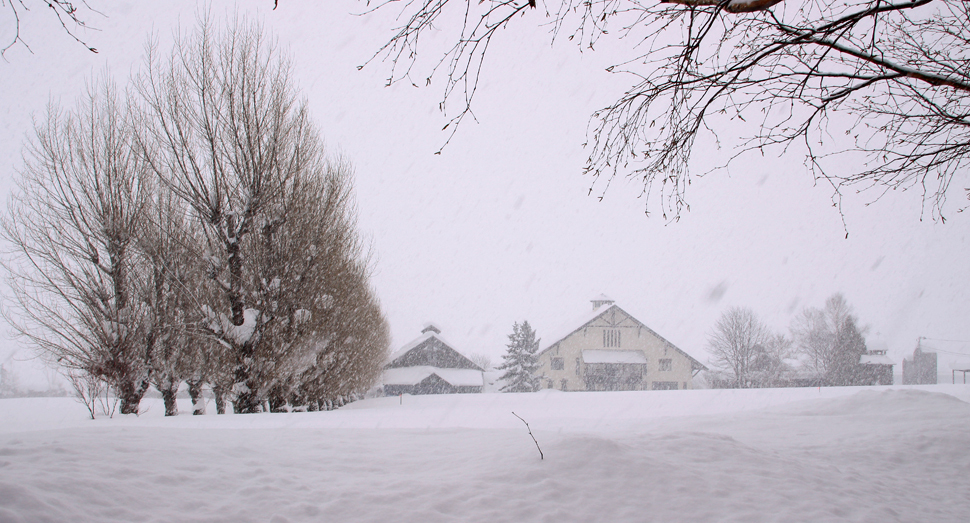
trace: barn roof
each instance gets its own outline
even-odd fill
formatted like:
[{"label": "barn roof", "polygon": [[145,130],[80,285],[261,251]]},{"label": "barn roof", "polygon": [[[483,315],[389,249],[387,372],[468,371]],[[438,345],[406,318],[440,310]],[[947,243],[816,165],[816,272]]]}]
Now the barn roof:
[{"label": "barn roof", "polygon": [[625,315],[639,327],[647,331],[660,340],[666,346],[680,353],[690,360],[693,370],[707,370],[706,366],[664,338],[618,306],[614,302],[610,301],[601,305],[570,324],[572,326],[562,330],[564,333],[551,338],[553,341],[545,345],[539,352],[539,355],[547,351],[571,335],[586,328],[597,319],[614,309]]},{"label": "barn roof", "polygon": [[452,346],[444,341],[441,337],[436,335],[436,333],[428,331],[417,338],[406,344],[389,356],[387,361],[392,362],[398,359],[411,350],[421,345],[429,339],[434,337],[438,338],[441,342],[450,347]]},{"label": "barn roof", "polygon": [[478,372],[484,371],[480,367],[469,359],[440,335],[440,330],[432,324],[427,324],[422,331],[422,335],[403,346],[388,357],[386,365],[391,365],[396,361],[404,357],[411,351],[425,347],[430,343],[437,340],[437,345],[455,353],[456,356],[462,360],[467,367],[471,367],[478,370]]}]

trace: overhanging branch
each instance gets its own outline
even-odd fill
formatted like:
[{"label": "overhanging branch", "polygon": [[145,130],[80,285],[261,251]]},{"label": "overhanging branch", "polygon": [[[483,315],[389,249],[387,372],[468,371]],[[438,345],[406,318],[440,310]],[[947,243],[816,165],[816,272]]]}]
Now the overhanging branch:
[{"label": "overhanging branch", "polygon": [[660,3],[678,4],[693,7],[720,7],[725,11],[731,13],[749,13],[767,10],[769,8],[785,0],[660,0]]}]

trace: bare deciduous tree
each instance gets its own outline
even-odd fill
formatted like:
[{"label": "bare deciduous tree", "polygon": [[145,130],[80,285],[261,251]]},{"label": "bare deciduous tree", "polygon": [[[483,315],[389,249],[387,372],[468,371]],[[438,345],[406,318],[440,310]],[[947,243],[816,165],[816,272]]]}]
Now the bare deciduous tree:
[{"label": "bare deciduous tree", "polygon": [[[299,378],[299,386],[291,390],[290,397],[291,404],[311,410],[328,410],[348,398],[365,392],[378,378],[385,362],[390,341],[389,329],[378,301],[367,280],[367,265],[360,262],[352,263],[348,261],[331,264],[336,271],[331,272],[322,296],[324,311],[315,324],[316,334],[312,339],[317,345],[315,361]],[[340,255],[336,251],[328,256]]]},{"label": "bare deciduous tree", "polygon": [[[295,379],[313,366],[322,350],[332,351],[345,341],[334,333],[357,322],[379,330],[384,321],[366,322],[352,310],[338,310],[334,304],[368,295],[366,285],[341,287],[341,277],[366,283],[367,270],[350,270],[363,262],[355,228],[350,169],[326,159],[319,136],[293,86],[291,64],[258,25],[238,20],[220,35],[206,19],[195,32],[178,40],[170,58],[163,61],[151,47],[145,73],[139,78],[138,89],[147,105],[141,144],[157,177],[188,206],[203,237],[201,258],[208,268],[198,296],[205,297],[202,331],[226,349],[235,411],[258,412],[274,398],[281,404],[299,381]],[[359,352],[346,354],[349,365],[366,363],[365,379],[374,363]],[[213,388],[223,386],[216,377]]]},{"label": "bare deciduous tree", "polygon": [[776,387],[791,386],[794,370],[787,361],[792,355],[792,341],[782,334],[775,334],[769,336],[765,343],[755,347],[754,356],[751,362],[749,375],[751,383],[757,387]]},{"label": "bare deciduous tree", "polygon": [[[537,5],[530,0],[384,0],[375,9],[400,7],[401,26],[373,58],[391,62],[390,82],[415,80],[418,57],[426,53],[421,37],[443,28],[459,36],[431,61],[427,84],[438,74],[445,78],[443,109],[451,98],[460,96],[459,111],[451,119],[452,131],[469,114],[491,40],[512,24],[535,22],[549,26],[553,39],[564,37],[591,51],[604,37],[628,40],[631,55],[606,70],[630,75],[635,84],[617,101],[593,113],[588,133],[589,156],[584,170],[606,186],[617,175],[641,179],[647,196],[658,184],[664,216],[678,217],[685,206],[684,193],[691,180],[691,158],[710,155],[723,142],[734,151],[723,157],[723,166],[743,151],[800,148],[813,175],[832,184],[836,203],[843,188],[874,188],[878,191],[916,187],[940,214],[952,180],[970,166],[970,3],[960,0],[548,0]],[[700,137],[705,138],[703,151],[694,149]]]},{"label": "bare deciduous tree", "polygon": [[203,359],[197,353],[208,348],[208,344],[191,335],[194,325],[202,320],[200,303],[196,296],[196,286],[205,278],[197,254],[200,250],[196,235],[192,235],[187,206],[164,186],[154,183],[154,196],[147,207],[138,244],[142,262],[139,266],[139,293],[146,308],[145,322],[146,342],[151,355],[152,371],[152,383],[162,395],[167,417],[178,414],[176,396],[181,382],[200,372],[198,365]]},{"label": "bare deciduous tree", "polygon": [[152,168],[165,185],[192,208],[205,235],[205,246],[211,284],[221,290],[219,302],[209,303],[207,328],[227,346],[235,359],[234,372],[235,405],[238,411],[253,412],[260,408],[262,400],[259,384],[262,365],[272,363],[256,357],[271,313],[257,298],[260,286],[269,284],[252,271],[253,256],[259,245],[259,229],[284,220],[285,200],[293,194],[293,177],[317,159],[318,145],[303,108],[290,85],[290,66],[272,43],[265,40],[260,27],[238,25],[220,39],[208,22],[203,22],[196,33],[179,39],[169,59],[164,61],[150,48],[146,74],[140,78],[139,90],[149,107],[145,122],[151,122],[144,147],[151,155]]},{"label": "bare deciduous tree", "polygon": [[69,370],[65,375],[73,390],[75,398],[86,407],[91,419],[96,419],[99,409],[102,414],[113,417],[114,411],[117,401],[111,401],[109,388],[103,378],[81,370]]},{"label": "bare deciduous tree", "polygon": [[[280,352],[271,356],[278,368],[271,386],[270,405],[273,410],[305,406],[306,402],[326,400],[320,388],[300,386],[305,382],[323,381],[332,386],[347,378],[350,373],[372,374],[383,362],[385,344],[374,359],[364,331],[380,330],[383,320],[379,313],[376,322],[366,315],[366,306],[372,298],[366,287],[369,274],[368,260],[356,231],[356,208],[353,198],[352,171],[345,162],[329,162],[317,171],[322,176],[306,178],[288,203],[286,224],[266,224],[260,231],[261,248],[254,263],[269,284],[262,287],[263,301],[272,304],[273,314],[281,319],[265,331],[269,346]],[[353,365],[362,365],[360,370],[318,365],[321,361],[336,362],[344,357]],[[356,390],[330,391],[330,398]],[[356,340],[346,344],[347,337],[352,337]]]},{"label": "bare deciduous tree", "polygon": [[7,316],[16,330],[52,361],[71,371],[90,374],[107,382],[121,400],[121,414],[137,413],[139,403],[148,386],[150,359],[142,327],[145,311],[137,294],[136,246],[147,198],[144,184],[147,170],[132,141],[132,129],[125,102],[110,81],[90,86],[87,95],[79,101],[76,111],[63,111],[51,105],[46,121],[36,125],[35,134],[27,147],[26,164],[18,179],[19,189],[12,197],[2,224],[3,234],[13,247],[12,256],[5,261],[13,305]]},{"label": "bare deciduous tree", "polygon": [[17,330],[73,378],[80,397],[90,406],[92,384],[106,383],[119,399],[122,413],[134,413],[149,383],[162,392],[167,416],[177,414],[176,393],[186,381],[197,414],[203,411],[202,384],[210,384],[220,414],[228,398],[237,412],[341,404],[370,388],[380,372],[389,341],[387,324],[369,283],[371,260],[357,232],[352,169],[343,160],[328,160],[317,132],[291,84],[289,63],[257,25],[238,21],[221,35],[205,20],[194,33],[180,39],[167,62],[149,45],[146,70],[135,82],[139,96],[123,100],[109,81],[92,88],[74,113],[50,108],[48,121],[36,129],[19,182],[22,189],[12,199],[1,226],[14,251],[5,261],[13,302],[6,315]]},{"label": "bare deciduous tree", "polygon": [[745,388],[753,386],[752,375],[756,371],[758,358],[763,356],[768,347],[773,346],[770,330],[759,320],[750,308],[732,307],[723,313],[708,338],[708,344],[711,357],[711,366],[728,373],[736,388]]},{"label": "bare deciduous tree", "polygon": [[489,355],[480,353],[470,354],[469,358],[471,361],[486,371],[491,370],[493,367],[492,359]]}]

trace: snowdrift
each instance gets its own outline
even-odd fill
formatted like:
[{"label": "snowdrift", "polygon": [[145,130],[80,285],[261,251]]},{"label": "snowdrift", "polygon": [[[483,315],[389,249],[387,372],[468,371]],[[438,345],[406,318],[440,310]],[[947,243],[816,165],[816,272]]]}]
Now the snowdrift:
[{"label": "snowdrift", "polygon": [[[85,408],[69,399],[0,400],[0,522],[93,521],[295,522],[300,521],[422,522],[643,521],[965,521],[970,509],[970,386],[676,391],[601,393],[488,394],[371,399],[332,412],[163,418],[161,404],[146,403],[142,416],[87,421]],[[528,421],[546,457],[541,459],[523,423],[512,415],[513,410]]]}]

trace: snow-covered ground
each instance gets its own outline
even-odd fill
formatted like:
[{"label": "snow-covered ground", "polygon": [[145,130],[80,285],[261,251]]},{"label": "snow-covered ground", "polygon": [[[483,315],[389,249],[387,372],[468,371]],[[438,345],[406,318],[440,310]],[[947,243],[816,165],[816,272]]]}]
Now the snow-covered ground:
[{"label": "snow-covered ground", "polygon": [[[491,394],[367,399],[333,412],[164,418],[159,400],[148,400],[140,417],[88,420],[83,406],[65,398],[0,400],[0,522],[224,521],[229,522],[345,521],[484,522],[854,521],[961,522],[970,518],[970,386],[936,386],[725,391],[719,390],[594,393]],[[514,412],[528,421],[546,459],[541,460],[535,444]]]}]

